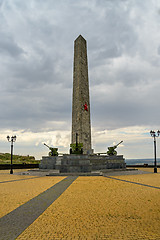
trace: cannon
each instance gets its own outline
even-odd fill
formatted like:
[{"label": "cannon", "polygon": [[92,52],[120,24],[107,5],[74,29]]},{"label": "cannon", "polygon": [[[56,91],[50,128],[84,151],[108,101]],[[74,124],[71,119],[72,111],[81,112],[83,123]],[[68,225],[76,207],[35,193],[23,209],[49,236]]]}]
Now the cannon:
[{"label": "cannon", "polygon": [[49,151],[49,156],[58,156],[58,148],[54,148],[50,147],[46,144],[44,143],[45,146],[49,148],[50,152]]},{"label": "cannon", "polygon": [[76,133],[76,143],[74,144],[70,144],[70,154],[83,154],[83,143],[78,143],[78,133]]},{"label": "cannon", "polygon": [[111,156],[116,155],[117,155],[117,151],[114,149],[116,149],[118,145],[119,145],[124,141],[119,142],[117,145],[110,147],[108,147],[107,155]]}]

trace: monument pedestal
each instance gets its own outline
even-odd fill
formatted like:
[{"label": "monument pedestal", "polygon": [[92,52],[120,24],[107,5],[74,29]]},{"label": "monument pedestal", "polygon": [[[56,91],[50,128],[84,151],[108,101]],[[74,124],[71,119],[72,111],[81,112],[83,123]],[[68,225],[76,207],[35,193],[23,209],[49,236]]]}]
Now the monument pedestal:
[{"label": "monument pedestal", "polygon": [[74,155],[67,154],[62,155],[64,156],[51,156],[45,157],[47,156],[42,157],[41,164],[40,162],[39,168],[42,169],[54,169],[59,170],[60,173],[69,172],[91,172],[92,168],[92,164],[90,163],[90,159],[88,159],[88,155],[80,155],[72,154]]},{"label": "monument pedestal", "polygon": [[92,171],[106,169],[122,169],[126,168],[125,158],[124,160],[123,155],[110,156],[104,155],[98,155],[94,154],[96,155],[91,155],[90,157],[90,161],[92,165]]},{"label": "monument pedestal", "polygon": [[92,155],[82,154],[83,155],[73,154],[65,154],[62,156],[43,156],[41,162],[39,166],[40,169],[52,169],[59,170],[60,173],[82,172],[88,172],[100,170],[105,169],[122,169],[126,168],[125,159],[124,161],[123,155],[114,156],[100,155],[95,155],[97,154]]}]

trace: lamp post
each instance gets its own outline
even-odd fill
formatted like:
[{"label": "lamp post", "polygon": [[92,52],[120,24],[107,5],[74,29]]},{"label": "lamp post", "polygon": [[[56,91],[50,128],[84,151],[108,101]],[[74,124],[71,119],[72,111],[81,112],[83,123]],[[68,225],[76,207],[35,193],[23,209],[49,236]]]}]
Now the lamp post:
[{"label": "lamp post", "polygon": [[8,141],[11,142],[11,163],[10,168],[11,166],[10,170],[10,174],[13,174],[13,166],[12,162],[13,154],[13,142],[17,141],[16,140],[16,136],[12,136],[10,139],[10,136],[7,136]]},{"label": "lamp post", "polygon": [[156,155],[156,137],[159,137],[160,133],[159,129],[157,132],[157,136],[156,133],[156,132],[151,130],[150,133],[151,135],[154,139],[154,154],[155,158],[154,167],[154,173],[157,173],[157,168]]}]

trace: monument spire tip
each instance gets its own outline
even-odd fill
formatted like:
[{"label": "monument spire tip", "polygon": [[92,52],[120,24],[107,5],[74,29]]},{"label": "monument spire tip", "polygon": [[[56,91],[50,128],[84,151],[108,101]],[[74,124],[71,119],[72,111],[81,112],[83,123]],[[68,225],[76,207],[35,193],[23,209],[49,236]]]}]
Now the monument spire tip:
[{"label": "monument spire tip", "polygon": [[76,39],[75,41],[79,39],[82,39],[86,41],[84,37],[80,34]]}]

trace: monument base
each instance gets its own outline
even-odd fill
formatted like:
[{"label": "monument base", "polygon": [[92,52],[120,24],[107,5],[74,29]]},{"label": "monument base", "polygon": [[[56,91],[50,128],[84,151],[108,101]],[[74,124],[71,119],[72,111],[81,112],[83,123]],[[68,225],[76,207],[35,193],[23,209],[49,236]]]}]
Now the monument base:
[{"label": "monument base", "polygon": [[125,160],[122,155],[115,156],[99,155],[93,154],[95,155],[89,155],[85,154],[81,155],[73,154],[65,154],[62,156],[43,156],[41,162],[39,166],[40,169],[52,169],[59,170],[60,173],[69,172],[67,173],[76,172],[88,172],[105,169],[122,169],[126,168],[126,165]]}]

